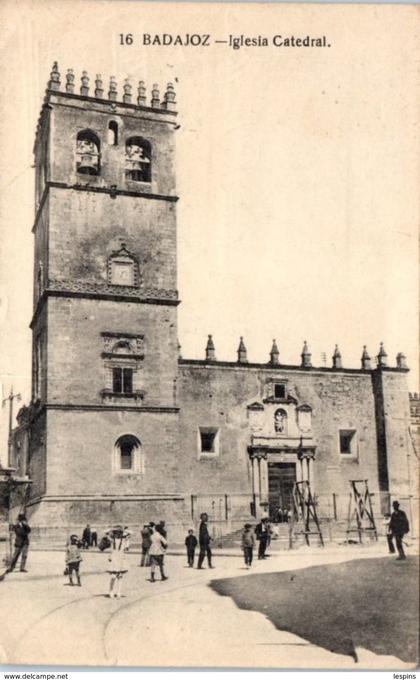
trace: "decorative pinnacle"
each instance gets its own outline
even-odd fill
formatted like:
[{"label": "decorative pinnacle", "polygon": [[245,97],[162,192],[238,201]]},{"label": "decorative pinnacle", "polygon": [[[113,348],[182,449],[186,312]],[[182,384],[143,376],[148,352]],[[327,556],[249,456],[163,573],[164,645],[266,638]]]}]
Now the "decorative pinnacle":
[{"label": "decorative pinnacle", "polygon": [[399,352],[396,357],[397,368],[406,369],[408,368],[406,360],[406,356],[401,352]]},{"label": "decorative pinnacle", "polygon": [[216,360],[215,351],[215,346],[212,337],[212,335],[208,335],[208,339],[206,349],[206,361],[214,361]]},{"label": "decorative pinnacle", "polygon": [[307,346],[307,341],[305,340],[301,355],[301,360],[302,358],[301,365],[303,367],[311,367],[311,354],[309,351],[308,344]]},{"label": "decorative pinnacle", "polygon": [[247,352],[243,339],[241,335],[237,352],[238,356],[238,363],[247,363]]},{"label": "decorative pinnacle", "polygon": [[95,83],[95,97],[99,98],[103,98],[104,91],[103,87],[103,83],[101,74],[97,74],[96,76]]},{"label": "decorative pinnacle", "polygon": [[377,356],[377,363],[379,367],[385,367],[387,364],[387,354],[384,348],[384,346],[383,342],[381,342],[379,352]]},{"label": "decorative pinnacle", "polygon": [[117,99],[117,84],[116,80],[114,76],[111,76],[109,86],[108,99],[112,101],[116,101]]},{"label": "decorative pinnacle", "polygon": [[166,91],[164,97],[164,103],[161,105],[168,110],[175,110],[176,106],[176,96],[173,84],[168,82]]},{"label": "decorative pinnacle", "polygon": [[50,79],[48,83],[48,89],[56,91],[60,91],[60,74],[58,68],[58,63],[54,61],[50,77]]},{"label": "decorative pinnacle", "polygon": [[272,346],[270,353],[270,360],[271,364],[276,365],[279,363],[279,351],[275,339],[273,339]]},{"label": "decorative pinnacle", "polygon": [[80,94],[83,96],[88,96],[89,92],[89,80],[88,73],[85,71],[82,72],[81,83]]},{"label": "decorative pinnacle", "polygon": [[333,363],[333,368],[342,368],[342,360],[340,351],[337,344],[336,344],[332,359]]},{"label": "decorative pinnacle", "polygon": [[[103,99],[107,97],[109,101],[114,102],[120,101],[124,104],[130,104],[134,103],[141,107],[150,107],[157,110],[172,112],[176,112],[176,95],[173,83],[169,82],[167,85],[161,101],[159,88],[159,84],[153,84],[150,103],[147,100],[145,82],[142,80],[138,81],[137,92],[132,93],[133,88],[129,78],[125,78],[122,88],[122,93],[119,97],[117,79],[113,76],[110,77],[108,94],[105,94],[103,80],[101,74],[97,74],[95,79],[92,78],[92,91],[90,96],[99,99]],[[50,77],[47,84],[47,91],[54,91],[59,92],[61,83],[58,63],[54,62],[50,73]],[[65,77],[65,87],[63,87],[64,93],[75,94],[75,78],[74,69],[68,68]],[[80,89],[80,95],[84,97],[88,97],[90,88],[90,78],[87,71],[82,71]],[[112,106],[112,110],[115,110],[115,106]],[[93,88],[93,81],[95,85]]]},{"label": "decorative pinnacle", "polygon": [[66,92],[73,93],[74,93],[74,89],[75,87],[74,83],[75,77],[73,69],[68,69],[66,75]]},{"label": "decorative pinnacle", "polygon": [[366,345],[364,345],[361,359],[361,363],[362,369],[366,370],[370,370],[371,368],[371,361]]},{"label": "decorative pinnacle", "polygon": [[126,78],[124,82],[123,89],[124,90],[123,101],[125,103],[131,103],[132,99],[132,87],[130,83],[128,78]]},{"label": "decorative pinnacle", "polygon": [[143,80],[140,80],[138,84],[138,95],[137,102],[139,106],[146,106],[147,102],[146,97],[146,91],[145,84]]},{"label": "decorative pinnacle", "polygon": [[160,98],[159,89],[157,84],[153,84],[152,94],[151,103],[151,107],[154,108],[159,108],[160,106]]}]

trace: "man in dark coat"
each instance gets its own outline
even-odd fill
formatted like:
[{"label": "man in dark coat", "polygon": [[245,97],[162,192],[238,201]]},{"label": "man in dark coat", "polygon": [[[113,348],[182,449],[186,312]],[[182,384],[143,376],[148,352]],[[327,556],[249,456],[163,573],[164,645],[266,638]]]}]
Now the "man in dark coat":
[{"label": "man in dark coat", "polygon": [[88,523],[83,531],[82,537],[83,547],[83,548],[87,549],[90,547],[91,543],[91,531],[90,526]]},{"label": "man in dark coat", "polygon": [[12,527],[15,534],[15,550],[10,564],[6,572],[12,572],[14,569],[20,556],[21,556],[20,571],[25,572],[27,571],[25,567],[29,548],[29,533],[31,532],[31,528],[27,522],[25,514],[22,513],[18,515],[18,523]]},{"label": "man in dark coat", "polygon": [[399,554],[397,560],[402,560],[406,559],[403,546],[403,536],[409,532],[409,523],[405,512],[399,509],[399,502],[394,500],[393,505],[394,510],[391,516],[389,527],[391,533],[391,537],[388,542],[391,546],[392,539],[395,537],[396,546]]},{"label": "man in dark coat", "polygon": [[269,535],[269,530],[268,519],[263,518],[260,523],[256,525],[255,532],[256,536],[259,541],[258,559],[266,559],[266,555],[265,553],[268,545]]},{"label": "man in dark coat", "polygon": [[140,567],[148,567],[150,562],[149,557],[149,551],[151,544],[151,538],[152,530],[150,525],[145,524],[141,532],[141,549],[142,553]]},{"label": "man in dark coat", "polygon": [[197,568],[202,570],[202,566],[206,553],[209,568],[213,568],[212,563],[212,554],[210,546],[211,538],[208,529],[207,525],[208,517],[207,513],[202,513],[200,516],[201,521],[199,529],[199,543],[200,549]]}]

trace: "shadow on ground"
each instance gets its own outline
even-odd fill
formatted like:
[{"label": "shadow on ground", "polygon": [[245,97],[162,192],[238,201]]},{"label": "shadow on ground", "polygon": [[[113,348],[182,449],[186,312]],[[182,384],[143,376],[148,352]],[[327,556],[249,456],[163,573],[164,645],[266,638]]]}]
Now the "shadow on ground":
[{"label": "shadow on ground", "polygon": [[312,567],[293,571],[251,575],[212,581],[210,585],[218,594],[232,597],[239,608],[257,611],[266,615],[278,629],[290,632],[332,652],[353,656],[357,660],[355,648],[362,647],[380,655],[393,655],[406,662],[416,662],[418,658],[418,606],[419,600],[418,581],[419,557],[410,557],[405,561],[397,561],[392,557],[359,560],[338,564]]}]

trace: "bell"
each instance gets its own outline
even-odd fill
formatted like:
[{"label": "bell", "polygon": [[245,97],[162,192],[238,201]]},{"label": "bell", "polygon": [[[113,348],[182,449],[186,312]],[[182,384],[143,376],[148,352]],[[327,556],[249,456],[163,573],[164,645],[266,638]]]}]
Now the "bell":
[{"label": "bell", "polygon": [[98,156],[90,153],[83,153],[79,158],[77,166],[77,172],[81,174],[95,175],[98,174]]}]

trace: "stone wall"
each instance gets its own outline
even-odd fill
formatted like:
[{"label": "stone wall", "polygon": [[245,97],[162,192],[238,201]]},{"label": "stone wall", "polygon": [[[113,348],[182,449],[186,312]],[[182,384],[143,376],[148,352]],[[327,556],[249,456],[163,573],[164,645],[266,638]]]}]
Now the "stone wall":
[{"label": "stone wall", "polygon": [[[92,187],[108,187],[112,184],[124,189],[138,191],[140,183],[142,191],[163,195],[173,195],[175,191],[174,152],[174,140],[173,135],[175,120],[174,116],[161,110],[156,112],[143,111],[118,105],[105,104],[74,99],[68,100],[65,95],[53,94],[50,101],[52,109],[52,136],[50,141],[53,152],[50,158],[50,180],[54,182],[75,183]],[[125,141],[132,136],[139,136],[148,140],[152,147],[152,179],[150,188],[144,183],[127,180],[125,176]],[[83,176],[76,172],[76,139],[79,132],[87,129],[92,130],[100,140],[100,175]],[[108,125],[112,121],[118,124],[118,145],[111,145],[107,143]]]},{"label": "stone wall", "polygon": [[50,192],[49,211],[49,249],[48,278],[51,283],[63,287],[86,283],[98,285],[96,292],[101,292],[101,287],[107,283],[107,269],[108,257],[124,243],[127,249],[139,262],[141,288],[148,289],[176,291],[176,247],[175,204],[169,201],[119,195],[113,199],[109,193],[99,193],[74,189],[52,188]]},{"label": "stone wall", "polygon": [[[101,392],[106,386],[106,375],[104,354],[105,346],[103,332],[142,335],[142,358],[138,360],[136,380],[139,388],[144,394],[141,404],[145,406],[175,407],[175,382],[177,375],[177,349],[176,307],[130,302],[63,297],[48,300],[48,404],[96,405],[105,404]],[[120,406],[129,405],[119,401]]]},{"label": "stone wall", "polygon": [[[286,380],[290,390],[296,395],[298,402],[312,407],[312,428],[316,450],[313,485],[318,494],[334,493],[343,494],[349,492],[349,479],[369,479],[371,491],[378,492],[378,467],[374,399],[370,372],[360,372],[289,368],[283,367],[278,368],[207,364],[181,361],[179,399],[181,406],[181,436],[180,465],[184,471],[184,489],[189,493],[251,493],[251,479],[248,449],[251,438],[247,408],[251,403],[264,401],[267,382],[271,380]],[[198,429],[203,426],[219,428],[219,454],[215,456],[200,456],[198,449]],[[341,429],[357,430],[357,450],[355,455],[345,456],[339,451],[339,433]],[[264,408],[272,414],[274,406],[265,403]]]},{"label": "stone wall", "polygon": [[[182,486],[179,481],[178,440],[178,413],[152,413],[143,411],[64,409],[60,410],[50,409],[48,415],[47,458],[47,494],[62,497],[78,495],[93,496],[97,495],[120,496],[178,493]],[[118,470],[114,460],[116,439],[125,434],[134,435],[141,443],[139,471]]]}]

